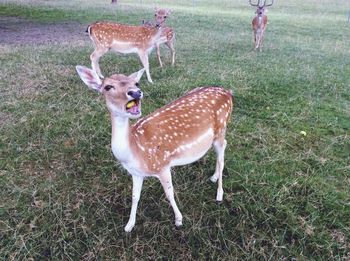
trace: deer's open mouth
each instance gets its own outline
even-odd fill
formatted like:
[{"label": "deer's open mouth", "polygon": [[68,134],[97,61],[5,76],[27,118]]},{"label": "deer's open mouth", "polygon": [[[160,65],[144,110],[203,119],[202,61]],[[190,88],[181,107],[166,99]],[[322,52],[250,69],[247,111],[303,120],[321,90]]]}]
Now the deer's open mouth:
[{"label": "deer's open mouth", "polygon": [[140,114],[141,110],[140,111],[141,103],[140,99],[135,99],[131,100],[127,103],[125,107],[126,107],[126,111],[131,114],[133,115],[137,115]]}]

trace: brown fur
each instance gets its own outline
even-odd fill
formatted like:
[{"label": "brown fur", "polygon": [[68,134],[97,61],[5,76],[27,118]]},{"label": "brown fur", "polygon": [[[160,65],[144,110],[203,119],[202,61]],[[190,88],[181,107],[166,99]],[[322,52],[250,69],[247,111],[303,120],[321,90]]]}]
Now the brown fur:
[{"label": "brown fur", "polygon": [[[133,144],[133,148],[144,161],[145,172],[152,173],[160,173],[163,167],[168,166],[172,159],[179,158],[184,151],[176,151],[173,149],[188,144],[205,132],[210,128],[214,131],[214,139],[218,139],[225,133],[226,125],[229,120],[232,111],[233,103],[232,95],[227,91],[218,87],[205,87],[203,88],[198,88],[165,106],[157,110],[151,114],[135,123],[131,128]],[[144,152],[141,148],[139,144],[148,144]]]},{"label": "brown fur", "polygon": [[90,34],[95,44],[98,44],[104,47],[110,47],[114,40],[119,41],[130,42],[132,46],[140,48],[151,48],[149,41],[144,41],[155,36],[158,30],[156,28],[141,26],[126,25],[122,24],[107,22],[97,22],[89,26]]}]

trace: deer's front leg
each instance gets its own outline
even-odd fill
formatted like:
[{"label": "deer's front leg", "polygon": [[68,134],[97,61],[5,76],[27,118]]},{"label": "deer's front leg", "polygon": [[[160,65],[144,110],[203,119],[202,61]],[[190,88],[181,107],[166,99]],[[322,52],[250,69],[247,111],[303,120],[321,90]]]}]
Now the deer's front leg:
[{"label": "deer's front leg", "polygon": [[164,171],[159,177],[160,181],[162,185],[166,195],[174,211],[175,217],[175,225],[177,226],[181,226],[182,224],[182,220],[183,218],[181,213],[178,208],[174,198],[174,191],[173,187],[171,173],[169,168],[168,170]]},{"label": "deer's front leg", "polygon": [[253,51],[255,49],[256,43],[256,33],[254,29],[253,30]]},{"label": "deer's front leg", "polygon": [[156,49],[157,57],[161,68],[162,66],[163,68],[163,66],[160,55],[160,48],[159,44],[156,44]]},{"label": "deer's front leg", "polygon": [[132,193],[132,204],[131,211],[128,223],[127,224],[124,229],[126,232],[130,232],[133,228],[135,224],[136,220],[136,213],[138,204],[140,197],[143,182],[143,178],[138,176],[132,175],[133,184]]},{"label": "deer's front leg", "polygon": [[263,42],[264,38],[265,27],[262,31],[260,39],[259,47],[260,53],[261,51]]}]

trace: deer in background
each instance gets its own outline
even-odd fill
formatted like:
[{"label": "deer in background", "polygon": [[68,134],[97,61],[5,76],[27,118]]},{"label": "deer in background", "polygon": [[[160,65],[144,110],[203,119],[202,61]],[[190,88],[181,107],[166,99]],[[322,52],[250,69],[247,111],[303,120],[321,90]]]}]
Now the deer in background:
[{"label": "deer in background", "polygon": [[137,53],[146,72],[148,81],[153,84],[149,70],[149,60],[148,56],[152,49],[160,43],[165,42],[166,38],[162,33],[163,28],[157,28],[141,26],[136,26],[107,22],[96,22],[88,27],[87,31],[94,44],[95,50],[90,56],[92,67],[99,77],[103,78],[99,65],[99,60],[104,54],[110,50],[124,54],[131,53]]},{"label": "deer in background", "polygon": [[274,0],[271,1],[271,3],[266,5],[266,0],[264,0],[264,1],[263,5],[260,4],[260,0],[258,0],[257,4],[252,3],[252,0],[249,0],[251,6],[257,7],[256,14],[252,21],[253,36],[254,42],[254,48],[257,49],[259,48],[260,52],[261,51],[264,35],[265,30],[267,25],[267,17],[265,13],[268,10],[264,7],[272,6],[274,2]]},{"label": "deer in background", "polygon": [[129,119],[139,118],[141,114],[141,102],[143,94],[138,83],[143,73],[144,69],[129,76],[116,74],[106,78],[102,81],[94,71],[82,66],[76,66],[77,71],[80,77],[89,88],[95,90],[104,95],[111,119],[112,127],[112,136],[111,145],[113,154],[121,163],[124,168],[131,174],[133,183],[132,194],[132,206],[129,220],[124,229],[129,233],[133,228],[136,221],[136,213],[141,191],[143,180],[148,177],[154,177],[158,178],[175,213],[175,226],[181,226],[183,217],[175,201],[171,173],[171,167],[188,164],[198,160],[213,146],[217,155],[215,174],[210,179],[214,182],[218,181],[216,200],[223,201],[222,175],[224,164],[224,153],[226,145],[225,132],[232,112],[233,102],[232,92],[219,87],[202,87],[194,89],[180,98],[157,110],[133,124],[129,125]]},{"label": "deer in background", "polygon": [[175,61],[175,33],[173,29],[169,27],[166,26],[165,21],[166,23],[166,18],[171,14],[170,10],[162,9],[155,8],[155,24],[154,24],[150,21],[142,21],[142,24],[147,27],[159,27],[163,28],[162,33],[163,38],[161,38],[165,40],[162,42],[158,42],[156,45],[157,57],[161,68],[163,65],[160,56],[160,45],[165,43],[167,47],[171,50],[172,58],[172,65],[174,65]]}]

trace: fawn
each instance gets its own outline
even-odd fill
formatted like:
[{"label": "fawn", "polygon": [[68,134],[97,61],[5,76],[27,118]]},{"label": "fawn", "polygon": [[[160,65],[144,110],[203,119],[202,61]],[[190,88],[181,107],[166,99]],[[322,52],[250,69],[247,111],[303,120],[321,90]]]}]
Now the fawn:
[{"label": "fawn", "polygon": [[162,37],[163,35],[162,41],[157,42],[156,46],[157,56],[160,66],[160,67],[164,67],[160,57],[160,46],[161,44],[165,44],[171,51],[172,59],[172,65],[176,64],[175,63],[175,33],[173,29],[165,25],[166,19],[170,14],[170,10],[162,9],[155,8],[155,25],[150,21],[142,21],[142,25],[146,26],[147,27],[162,27]]}]

